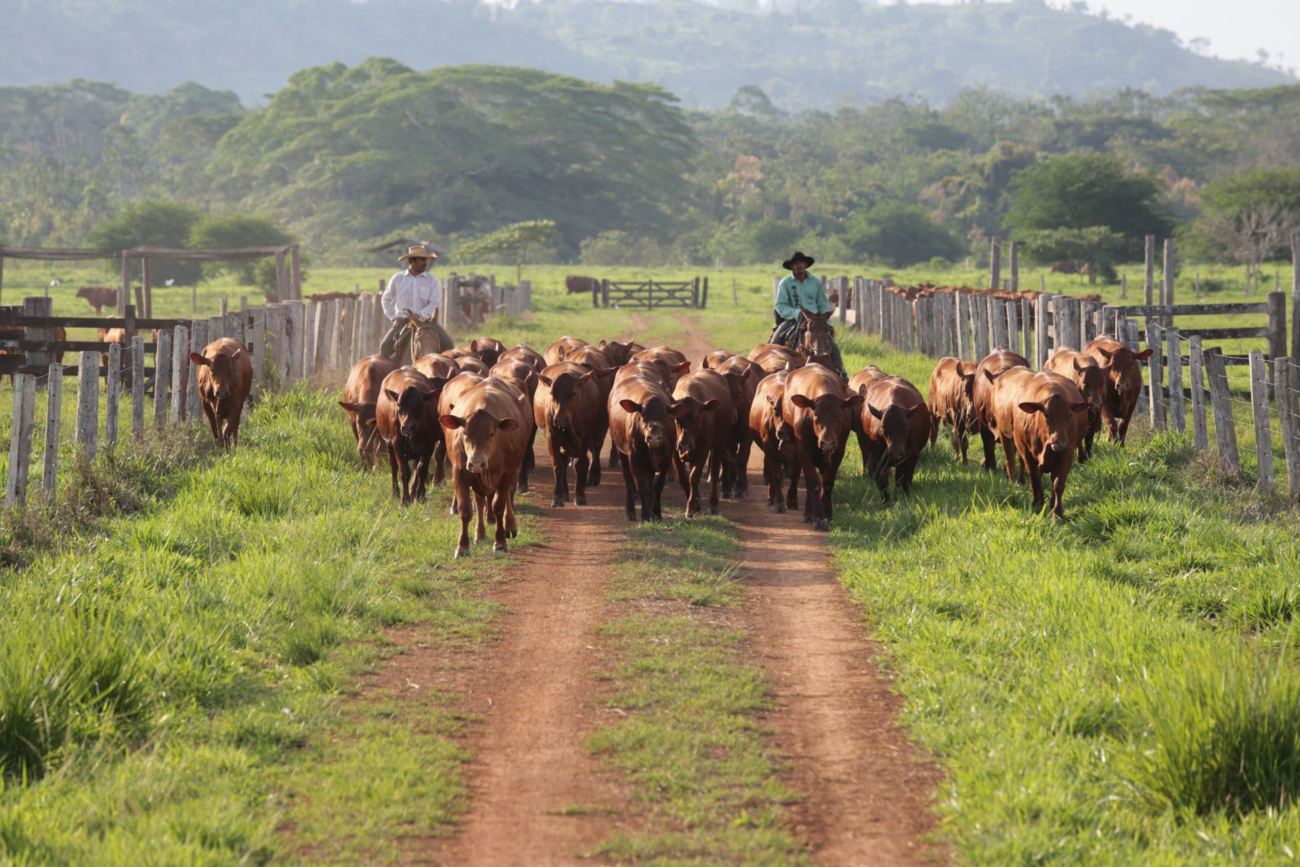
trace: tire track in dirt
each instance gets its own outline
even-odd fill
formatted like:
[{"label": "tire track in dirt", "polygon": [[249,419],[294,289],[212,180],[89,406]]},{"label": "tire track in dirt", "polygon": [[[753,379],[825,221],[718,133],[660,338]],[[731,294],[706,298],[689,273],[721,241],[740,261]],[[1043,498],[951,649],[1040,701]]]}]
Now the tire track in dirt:
[{"label": "tire track in dirt", "polygon": [[[947,860],[943,849],[924,840],[935,824],[930,805],[939,774],[895,723],[902,702],[876,661],[880,647],[869,638],[862,614],[838,582],[826,537],[802,522],[799,509],[779,516],[767,508],[760,451],[750,454],[750,499],[724,502],[720,511],[739,528],[746,599],[742,620],[754,658],[760,661],[768,677],[773,708],[767,719],[776,747],[791,761],[785,782],[805,797],[792,808],[796,833],[810,848],[816,863],[831,865],[933,864]],[[688,317],[681,317],[687,334],[685,351],[696,363],[713,347]]]}]

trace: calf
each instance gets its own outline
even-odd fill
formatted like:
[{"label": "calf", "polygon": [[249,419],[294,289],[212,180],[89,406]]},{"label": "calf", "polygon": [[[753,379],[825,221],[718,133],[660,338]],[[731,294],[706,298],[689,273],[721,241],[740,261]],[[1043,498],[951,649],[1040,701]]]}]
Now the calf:
[{"label": "calf", "polygon": [[973,391],[976,374],[975,362],[945,356],[939,360],[931,376],[928,392],[927,405],[931,418],[931,443],[936,440],[941,424],[951,428],[954,455],[960,458],[963,464],[967,462],[969,435],[977,426],[973,408]]},{"label": "calf", "polygon": [[687,496],[686,517],[693,517],[701,511],[700,483],[707,469],[711,487],[708,506],[710,514],[718,514],[719,488],[724,470],[734,472],[728,465],[735,461],[729,445],[734,433],[733,429],[736,412],[727,378],[712,370],[702,370],[683,376],[676,384],[670,409],[677,423],[675,464],[684,492]]},{"label": "calf", "polygon": [[403,505],[425,498],[429,468],[437,447],[444,441],[437,419],[437,408],[442,388],[441,381],[431,380],[410,366],[392,370],[382,381],[375,411],[375,423],[377,434],[387,447],[393,496],[400,499]]},{"label": "calf", "polygon": [[906,494],[910,492],[911,482],[922,451],[931,437],[931,415],[923,397],[913,384],[900,377],[885,377],[864,388],[865,401],[860,412],[860,432],[858,436],[862,457],[864,475],[870,475],[875,481],[885,502],[889,501],[889,476],[892,468],[896,488]]},{"label": "calf", "polygon": [[348,416],[357,447],[357,452],[363,466],[371,470],[383,444],[376,431],[375,412],[384,378],[397,367],[392,362],[380,355],[370,355],[360,359],[350,369],[339,404]]},{"label": "calf", "polygon": [[570,336],[564,336],[552,343],[543,354],[547,366],[561,362],[569,352],[581,346],[589,345],[586,340]]},{"label": "calf", "polygon": [[539,382],[532,404],[535,423],[544,435],[553,466],[555,480],[552,507],[562,507],[569,497],[567,472],[570,460],[575,461],[576,492],[573,500],[578,505],[586,505],[589,464],[599,461],[599,449],[607,424],[605,396],[595,374],[579,364],[566,361],[548,367],[538,376]]},{"label": "calf", "polygon": [[815,529],[828,530],[833,513],[832,502],[833,488],[852,425],[852,418],[859,410],[865,398],[862,394],[849,395],[844,384],[836,372],[820,364],[811,363],[790,372],[787,378],[783,406],[783,419],[794,429],[801,470],[805,476],[806,492],[804,520],[813,522]]},{"label": "calf", "polygon": [[76,297],[85,299],[94,310],[95,314],[99,315],[105,306],[116,308],[119,290],[111,287],[98,287],[88,286],[77,289]]},{"label": "calf", "polygon": [[976,369],[976,376],[972,386],[972,409],[976,425],[975,429],[980,435],[984,454],[983,467],[987,470],[994,470],[996,466],[995,444],[996,436],[993,430],[996,426],[991,399],[991,387],[992,379],[985,376],[985,370],[995,376],[1012,367],[1020,367],[1029,368],[1029,362],[1025,357],[1004,349],[996,349],[981,360]]},{"label": "calf", "polygon": [[[797,508],[797,485],[800,468],[794,430],[784,418],[782,405],[788,371],[780,371],[765,377],[758,385],[748,416],[748,425],[764,456],[763,475],[769,491],[769,507],[774,507],[778,513],[784,513],[787,505],[791,508]],[[787,466],[791,472],[791,481],[788,496],[783,494],[783,477]]]},{"label": "calf", "polygon": [[1107,425],[1109,441],[1123,445],[1141,391],[1142,381],[1140,362],[1148,359],[1152,353],[1151,348],[1138,352],[1134,352],[1110,336],[1102,335],[1092,340],[1083,351],[1098,362],[1107,378],[1101,416]]},{"label": "calf", "polygon": [[514,501],[517,476],[522,465],[533,422],[518,390],[506,383],[490,378],[471,385],[458,395],[453,412],[442,414],[439,420],[448,437],[447,450],[451,463],[456,502],[461,519],[461,530],[455,557],[470,555],[468,528],[474,510],[471,504],[471,493],[478,508],[477,540],[485,538],[485,515],[490,508],[495,521],[494,552],[507,551],[507,536],[517,535]]},{"label": "calf", "polygon": [[[532,406],[539,382],[538,372],[526,361],[518,358],[499,360],[489,371],[490,376],[513,385],[524,395],[528,406]],[[533,451],[537,431],[534,426],[530,435],[522,466],[517,481],[517,492],[524,493],[529,492],[529,475],[535,467],[535,457]]]},{"label": "calf", "polygon": [[1078,448],[1078,416],[1087,412],[1088,405],[1076,385],[1068,379],[1050,371],[1040,371],[1020,383],[1012,423],[1012,437],[1021,462],[1027,468],[1036,509],[1041,509],[1044,502],[1042,474],[1048,471],[1052,478],[1051,511],[1058,518],[1064,518],[1063,495],[1074,456]]},{"label": "calf", "polygon": [[669,470],[673,468],[676,432],[674,419],[669,410],[672,399],[666,389],[656,379],[640,376],[630,376],[615,384],[611,391],[608,404],[611,440],[618,451],[626,489],[625,511],[628,521],[636,520],[636,499],[640,499],[642,521],[662,519],[662,492]]},{"label": "calf", "polygon": [[1089,405],[1087,416],[1078,417],[1077,423],[1081,425],[1079,444],[1078,461],[1083,464],[1091,457],[1095,437],[1101,428],[1101,415],[1106,396],[1107,374],[1093,357],[1069,348],[1060,348],[1053,352],[1042,368],[1055,372],[1074,382]]},{"label": "calf", "polygon": [[221,338],[207,344],[202,353],[190,353],[190,359],[196,367],[195,383],[215,441],[228,451],[237,445],[242,410],[250,390],[252,379],[252,368],[248,352],[241,342],[232,338]]},{"label": "calf", "polygon": [[805,359],[799,354],[777,344],[761,344],[754,347],[750,352],[747,357],[756,363],[768,374],[783,370],[792,370],[801,367],[805,364]]},{"label": "calf", "polygon": [[741,499],[748,497],[748,465],[753,439],[748,423],[750,409],[759,384],[767,374],[757,364],[741,356],[733,356],[716,367],[717,372],[728,378],[735,415],[731,444],[734,456],[731,475],[724,475],[722,497],[734,496]]},{"label": "calf", "polygon": [[602,284],[600,280],[594,277],[579,275],[566,275],[565,281],[566,294],[585,294],[592,293],[600,289]]}]

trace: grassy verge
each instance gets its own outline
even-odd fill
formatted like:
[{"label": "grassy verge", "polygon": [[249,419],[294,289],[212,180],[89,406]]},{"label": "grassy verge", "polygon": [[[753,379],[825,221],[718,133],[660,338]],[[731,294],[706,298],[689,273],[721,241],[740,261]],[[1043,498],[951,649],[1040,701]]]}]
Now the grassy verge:
[{"label": "grassy verge", "polygon": [[601,854],[621,863],[709,863],[796,864],[805,861],[797,840],[785,829],[782,807],[793,795],[780,784],[760,718],[766,704],[764,674],[741,657],[745,635],[727,624],[726,609],[738,601],[739,589],[734,585],[736,543],[729,525],[721,519],[701,519],[694,522],[636,529],[620,556],[610,596],[625,612],[603,629],[603,639],[620,660],[609,674],[608,704],[627,716],[593,733],[589,746],[626,774],[635,800],[645,810],[644,830],[619,834],[601,845]]},{"label": "grassy verge", "polygon": [[98,863],[261,862],[291,858],[327,833],[344,842],[337,851],[397,858],[390,841],[405,834],[439,833],[462,798],[455,719],[444,711],[421,709],[415,742],[409,711],[339,700],[352,676],[387,651],[381,631],[396,624],[426,623],[430,641],[475,641],[489,630],[493,607],[480,599],[478,572],[449,569],[455,534],[441,491],[425,506],[402,510],[391,505],[386,477],[361,473],[340,413],[329,395],[299,389],[264,400],[251,417],[238,453],[182,470],[139,507],[83,526],[71,521],[57,544],[4,575],[0,595],[5,627],[0,639],[0,854],[17,862]]}]

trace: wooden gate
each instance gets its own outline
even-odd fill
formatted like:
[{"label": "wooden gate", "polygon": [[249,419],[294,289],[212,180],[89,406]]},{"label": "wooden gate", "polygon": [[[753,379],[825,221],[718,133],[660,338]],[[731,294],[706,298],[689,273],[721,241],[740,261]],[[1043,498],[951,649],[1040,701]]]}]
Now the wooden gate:
[{"label": "wooden gate", "polygon": [[707,306],[708,286],[708,277],[696,277],[690,280],[675,282],[650,280],[638,281],[620,281],[602,280],[599,296],[593,300],[598,306],[623,308],[630,307],[652,310],[658,307],[690,307],[703,308]]}]

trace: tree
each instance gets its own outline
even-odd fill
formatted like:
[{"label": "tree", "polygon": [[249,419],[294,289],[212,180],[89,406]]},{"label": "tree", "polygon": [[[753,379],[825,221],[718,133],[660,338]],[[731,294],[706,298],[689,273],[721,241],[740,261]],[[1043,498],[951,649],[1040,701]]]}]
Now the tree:
[{"label": "tree", "polygon": [[554,243],[556,236],[556,222],[544,219],[518,222],[505,226],[462,245],[456,251],[457,259],[467,262],[489,262],[500,256],[515,266],[517,281],[522,279],[522,266],[543,248]]},{"label": "tree", "polygon": [[947,228],[934,222],[924,209],[914,205],[885,203],[856,214],[848,220],[842,239],[852,253],[860,257],[880,261],[892,267],[904,267],[938,257],[954,259],[962,255],[964,248],[960,240]]},{"label": "tree", "polygon": [[1041,264],[1067,262],[1080,267],[1088,273],[1090,283],[1095,283],[1098,276],[1109,282],[1115,278],[1114,266],[1124,254],[1126,240],[1118,233],[1100,225],[1079,229],[1068,228],[1036,230],[1023,233],[1019,236],[1028,257]]},{"label": "tree", "polygon": [[[284,228],[267,218],[237,213],[232,213],[219,216],[205,217],[192,227],[187,245],[196,248],[225,248],[286,245],[293,243],[294,239]],[[235,272],[240,285],[255,285],[257,259],[228,263],[209,263],[204,270],[206,275],[224,272]]]},{"label": "tree", "polygon": [[[145,200],[126,206],[92,232],[90,241],[94,246],[109,249],[120,249],[145,245],[176,247],[186,247],[192,230],[202,218],[201,212],[184,204],[155,200]],[[198,282],[201,276],[200,263],[160,259],[151,262],[151,279],[161,282],[170,279],[180,284],[191,285]],[[139,273],[139,260],[135,259],[132,265],[134,275]]]},{"label": "tree", "polygon": [[1054,157],[1018,172],[1012,181],[1013,197],[1004,225],[1017,235],[1044,230],[1104,227],[1124,237],[1127,254],[1138,255],[1145,234],[1168,236],[1174,224],[1159,204],[1160,188],[1152,178],[1129,171],[1115,157],[1085,153],[1071,153]]}]

